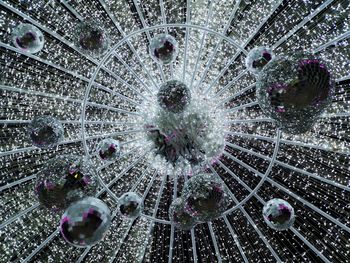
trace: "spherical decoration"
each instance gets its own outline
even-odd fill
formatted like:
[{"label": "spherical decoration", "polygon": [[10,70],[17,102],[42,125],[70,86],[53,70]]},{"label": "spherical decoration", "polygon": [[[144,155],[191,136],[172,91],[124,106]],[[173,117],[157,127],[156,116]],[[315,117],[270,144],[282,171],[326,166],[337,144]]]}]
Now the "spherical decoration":
[{"label": "spherical decoration", "polygon": [[334,88],[332,77],[325,64],[321,60],[308,55],[299,55],[299,56],[284,58],[279,58],[267,65],[261,73],[257,85],[257,97],[261,108],[266,115],[276,120],[279,126],[281,126],[286,132],[294,134],[303,133],[309,130],[322,112],[330,103]]},{"label": "spherical decoration", "polygon": [[64,239],[73,246],[80,247],[85,247],[94,245],[102,239],[109,228],[111,223],[111,216],[110,211],[106,204],[97,198],[92,197],[88,197],[71,204],[62,216],[60,223],[60,231]]},{"label": "spherical decoration", "polygon": [[137,194],[133,192],[129,192],[125,193],[119,198],[118,203],[118,208],[117,208],[120,215],[126,218],[131,219],[138,217],[142,212],[143,210],[143,202],[141,197]]},{"label": "spherical decoration", "polygon": [[175,60],[178,54],[178,44],[174,37],[170,35],[164,34],[160,34],[158,35],[157,35],[152,39],[149,47],[149,51],[151,56],[157,63],[164,64],[169,64]]},{"label": "spherical decoration", "polygon": [[183,112],[190,102],[191,98],[191,94],[190,91],[187,86],[183,83],[174,79],[163,84],[160,88],[157,95],[158,102],[161,107],[165,110],[170,112],[177,113]]},{"label": "spherical decoration", "polygon": [[274,55],[271,49],[267,47],[256,47],[251,50],[250,51],[247,56],[245,61],[246,67],[251,73],[256,74],[260,73],[260,72],[264,67],[266,65],[272,60],[274,59]]},{"label": "spherical decoration", "polygon": [[97,152],[102,161],[113,161],[117,159],[120,155],[120,145],[118,141],[114,139],[108,138],[103,140],[98,144],[97,148]]},{"label": "spherical decoration", "polygon": [[74,42],[76,47],[83,53],[89,56],[96,58],[103,56],[107,51],[109,49],[109,45],[110,41],[105,30],[95,21],[84,21],[79,23],[75,29],[75,37]]},{"label": "spherical decoration", "polygon": [[185,204],[185,210],[193,217],[198,221],[209,221],[214,219],[218,217],[228,208],[229,200],[226,189],[222,182],[216,177],[210,174],[200,174],[192,177],[185,185],[183,189],[182,196],[184,200]]},{"label": "spherical decoration", "polygon": [[41,116],[39,117],[35,117],[28,126],[28,134],[34,146],[45,149],[55,146],[59,143],[64,139],[64,129],[62,125],[56,118],[49,116]]},{"label": "spherical decoration", "polygon": [[44,44],[44,37],[42,33],[38,28],[31,24],[23,23],[21,24],[20,24],[13,30],[12,35],[13,44],[22,51],[24,51],[33,54],[38,52],[43,48]]},{"label": "spherical decoration", "polygon": [[87,196],[92,196],[96,194],[98,182],[96,172],[90,163],[85,159],[81,157],[70,155],[62,155],[51,160],[45,165],[41,171],[37,173],[37,180],[35,186],[35,193],[41,205],[49,209],[54,212],[66,209],[69,205],[71,203]]},{"label": "spherical decoration", "polygon": [[264,205],[263,210],[263,216],[265,221],[268,225],[270,227],[276,230],[285,230],[291,227],[293,224],[295,220],[295,216],[293,207],[286,201],[281,199],[276,198],[270,200]]},{"label": "spherical decoration", "polygon": [[169,211],[169,215],[170,221],[174,224],[176,228],[183,230],[190,230],[196,223],[195,219],[186,211],[184,207],[184,203],[182,198],[176,198],[172,203],[170,206]]}]

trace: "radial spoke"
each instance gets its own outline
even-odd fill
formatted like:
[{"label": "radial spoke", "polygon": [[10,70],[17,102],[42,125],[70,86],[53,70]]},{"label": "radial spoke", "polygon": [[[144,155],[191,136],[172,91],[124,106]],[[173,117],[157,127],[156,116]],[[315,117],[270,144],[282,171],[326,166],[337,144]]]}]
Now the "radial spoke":
[{"label": "radial spoke", "polygon": [[[193,89],[193,85],[194,79],[196,75],[198,67],[200,57],[201,57],[202,52],[204,44],[205,39],[207,34],[207,32],[203,32],[203,37],[202,35],[200,46],[197,57],[196,56],[196,61],[194,70],[192,76],[190,86],[191,89]],[[216,1],[214,0],[209,2],[211,3],[210,4],[208,12],[206,18],[205,27],[207,27],[212,14],[213,4]],[[197,85],[197,87],[196,90],[198,87]]]},{"label": "radial spoke", "polygon": [[237,237],[237,235],[234,231],[226,216],[223,216],[223,218],[227,227],[228,227],[230,233],[236,244],[236,246],[237,246],[240,253],[244,261],[244,263],[249,263],[249,262],[246,256],[245,255],[244,251],[243,251],[241,246]]},{"label": "radial spoke", "polygon": [[209,228],[210,236],[211,234],[211,239],[212,239],[215,251],[215,254],[217,258],[219,263],[222,263],[222,261],[219,249],[216,238],[215,237],[214,231],[213,230],[212,223],[210,220],[207,224]]},{"label": "radial spoke", "polygon": [[[183,66],[182,81],[185,82],[185,78],[187,66],[187,59],[188,47],[189,31],[189,27],[186,27],[185,38],[185,42],[184,59]],[[191,0],[186,0],[187,5],[186,6],[186,24],[188,25],[190,24],[191,16],[190,18],[191,10]]]},{"label": "radial spoke", "polygon": [[[275,160],[275,163],[281,166],[297,172],[307,177],[311,177],[318,180],[326,183],[339,188],[346,191],[350,191],[350,187],[348,186],[343,185],[331,180],[322,177],[317,175],[317,174],[309,172],[306,171],[278,160]],[[239,150],[258,157],[268,161],[269,161],[273,160],[271,158],[265,155],[260,154],[251,150],[244,148],[232,143],[226,142],[226,145],[230,146],[231,148]]]}]

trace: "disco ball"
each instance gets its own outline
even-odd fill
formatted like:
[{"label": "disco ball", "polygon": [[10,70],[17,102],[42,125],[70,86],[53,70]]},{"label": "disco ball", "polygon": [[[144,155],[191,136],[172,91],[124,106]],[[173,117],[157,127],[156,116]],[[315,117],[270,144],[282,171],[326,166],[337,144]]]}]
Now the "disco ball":
[{"label": "disco ball", "polygon": [[31,24],[23,23],[22,23],[13,29],[12,36],[13,44],[22,51],[24,51],[32,54],[37,53],[42,50],[42,49],[44,45],[44,37],[42,33],[38,28]]},{"label": "disco ball", "polygon": [[174,79],[163,84],[160,88],[157,95],[158,102],[161,107],[165,110],[170,112],[177,113],[183,112],[190,102],[191,98],[191,94],[190,91],[187,86],[183,83]]},{"label": "disco ball", "polygon": [[147,132],[147,139],[153,143],[156,155],[164,159],[166,163],[170,163],[174,168],[189,165],[194,168],[202,166],[205,162],[217,157],[222,153],[224,146],[224,136],[222,130],[222,114],[211,115],[211,110],[204,101],[196,99],[189,104],[181,114],[175,114],[171,112],[160,110],[156,111],[155,116],[150,119],[145,118],[145,128],[149,129]]},{"label": "disco ball", "polygon": [[34,146],[44,149],[47,149],[55,146],[63,140],[64,136],[64,129],[62,125],[56,118],[49,116],[39,116],[41,117],[36,117],[32,120],[28,126],[28,134]]},{"label": "disco ball", "polygon": [[118,141],[114,139],[108,138],[103,140],[98,144],[97,148],[97,152],[101,160],[106,161],[112,161],[117,159],[120,155],[120,145]]},{"label": "disco ball", "polygon": [[301,56],[279,58],[269,63],[261,73],[257,85],[257,97],[261,108],[266,115],[276,120],[279,126],[289,133],[303,133],[309,130],[316,121],[319,116],[330,103],[334,89],[332,77],[327,67],[323,61],[310,55],[299,55]]},{"label": "disco ball", "polygon": [[88,197],[71,204],[62,216],[60,223],[60,231],[64,239],[73,246],[82,247],[92,246],[101,241],[111,225],[111,214],[109,209],[103,201],[93,197]]},{"label": "disco ball", "polygon": [[125,218],[132,219],[137,217],[142,213],[143,209],[143,202],[141,197],[137,194],[133,192],[127,192],[122,195],[118,200],[118,206],[117,211],[118,209],[119,214]]},{"label": "disco ball", "polygon": [[75,37],[74,42],[76,47],[83,53],[90,56],[97,58],[102,56],[106,53],[109,48],[110,41],[108,36],[104,29],[96,22],[92,20],[86,21],[81,22],[76,26],[75,31]]},{"label": "disco ball", "polygon": [[149,46],[149,51],[152,58],[158,63],[167,65],[168,64],[169,64],[175,60],[178,54],[178,46],[177,42],[173,36],[165,34],[159,34],[154,37],[151,41],[150,45]]},{"label": "disco ball", "polygon": [[169,210],[169,217],[170,221],[174,224],[176,228],[183,230],[189,230],[193,228],[195,226],[196,222],[194,218],[186,211],[184,206],[184,202],[182,198],[176,198],[171,204]]},{"label": "disco ball", "polygon": [[218,217],[227,209],[229,202],[226,188],[220,180],[211,174],[200,174],[194,176],[189,180],[188,180],[183,189],[182,196],[185,203],[185,211],[187,212],[198,221],[209,221],[214,219]]},{"label": "disco ball", "polygon": [[293,207],[286,201],[281,199],[276,198],[270,200],[264,205],[263,210],[263,216],[265,221],[268,225],[270,227],[276,230],[285,230],[291,227],[293,224],[295,220],[295,216]]},{"label": "disco ball", "polygon": [[247,56],[245,61],[246,67],[251,73],[256,74],[256,75],[260,73],[263,68],[272,60],[274,59],[274,55],[271,49],[267,47],[256,47],[251,50],[250,51]]},{"label": "disco ball", "polygon": [[72,202],[87,196],[92,196],[96,194],[97,186],[98,184],[96,172],[92,165],[84,158],[72,155],[61,155],[47,162],[47,164],[38,172],[36,176],[35,193],[41,205],[49,209],[54,212],[66,209]]}]

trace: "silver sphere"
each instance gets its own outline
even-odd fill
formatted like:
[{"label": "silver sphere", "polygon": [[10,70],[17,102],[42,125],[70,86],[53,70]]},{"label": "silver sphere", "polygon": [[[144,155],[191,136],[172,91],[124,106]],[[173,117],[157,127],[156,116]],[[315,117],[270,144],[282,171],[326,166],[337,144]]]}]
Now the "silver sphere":
[{"label": "silver sphere", "polygon": [[117,159],[120,155],[120,145],[119,141],[116,140],[111,138],[108,138],[103,140],[98,144],[97,149],[98,156],[99,156],[101,160],[106,161],[113,161]]},{"label": "silver sphere", "polygon": [[256,47],[251,50],[250,51],[247,56],[245,61],[246,67],[250,72],[256,75],[260,73],[263,68],[271,61],[273,60],[275,56],[274,55],[271,49],[267,47]]},{"label": "silver sphere", "polygon": [[184,202],[182,198],[176,198],[172,203],[170,206],[169,211],[169,218],[171,222],[175,225],[175,227],[181,230],[189,230],[193,228],[195,226],[196,222],[195,218],[194,218],[186,211],[184,206]]},{"label": "silver sphere", "polygon": [[73,202],[88,196],[92,196],[96,194],[98,183],[96,172],[94,168],[87,160],[82,157],[71,155],[62,155],[51,160],[38,172],[36,176],[35,193],[41,205],[46,208],[54,212],[61,211],[65,209]]},{"label": "silver sphere", "polygon": [[211,174],[200,174],[194,176],[189,180],[188,180],[183,189],[182,196],[184,200],[185,204],[185,210],[193,217],[198,221],[209,221],[214,219],[220,216],[227,208],[229,204],[229,199],[227,194],[227,190],[220,179]]},{"label": "silver sphere", "polygon": [[174,79],[163,84],[160,88],[157,95],[158,102],[161,107],[166,111],[174,113],[179,113],[184,111],[189,104],[191,100],[191,95],[190,91],[187,86],[183,83]]},{"label": "silver sphere", "polygon": [[159,34],[154,37],[151,41],[150,45],[149,46],[149,53],[153,60],[160,64],[169,64],[173,62],[176,58],[178,54],[178,44],[174,37],[170,35],[164,34]]},{"label": "silver sphere", "polygon": [[102,239],[109,228],[111,223],[111,214],[109,209],[105,203],[98,199],[93,197],[87,197],[70,205],[63,215],[60,222],[60,231],[64,239],[73,246],[80,247],[85,247],[94,245]]},{"label": "silver sphere", "polygon": [[259,75],[256,94],[260,106],[265,115],[276,120],[278,125],[286,132],[294,134],[298,134],[303,133],[309,130],[317,120],[319,116],[330,104],[334,90],[332,77],[325,64],[321,60],[310,55],[298,55],[300,56],[278,58],[268,64]]},{"label": "silver sphere", "polygon": [[263,215],[264,219],[268,226],[276,230],[285,230],[291,227],[293,224],[295,220],[295,216],[293,207],[286,201],[281,199],[276,198],[270,200],[264,205],[263,210]]},{"label": "silver sphere", "polygon": [[119,198],[118,203],[118,207],[117,209],[120,215],[125,218],[132,219],[137,217],[142,213],[143,209],[143,201],[141,197],[136,193],[132,192],[129,192],[125,193]]},{"label": "silver sphere", "polygon": [[34,146],[44,149],[47,149],[55,146],[59,143],[64,139],[64,129],[62,125],[56,118],[49,116],[42,116],[38,117],[35,117],[28,126],[27,132]]},{"label": "silver sphere", "polygon": [[95,21],[91,20],[92,21],[85,21],[81,22],[76,26],[75,30],[74,43],[77,48],[84,54],[96,58],[103,56],[107,52],[109,48],[110,42],[109,38],[105,30]]},{"label": "silver sphere", "polygon": [[23,24],[19,24],[16,28],[15,27],[12,33],[12,39],[14,46],[22,51],[27,52],[33,54],[37,53],[42,50],[42,49],[44,45],[44,37],[41,31],[35,26],[31,24],[25,23],[21,23]]}]

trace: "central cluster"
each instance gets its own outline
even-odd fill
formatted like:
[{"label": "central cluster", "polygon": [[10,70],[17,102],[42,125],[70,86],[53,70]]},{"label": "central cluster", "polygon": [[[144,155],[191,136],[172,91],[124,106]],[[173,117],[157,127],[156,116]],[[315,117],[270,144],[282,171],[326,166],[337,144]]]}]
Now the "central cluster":
[{"label": "central cluster", "polygon": [[153,143],[156,155],[162,160],[173,165],[174,167],[181,163],[192,167],[197,166],[216,157],[221,153],[224,146],[224,141],[221,124],[222,119],[218,112],[214,112],[206,99],[194,95],[192,99],[191,93],[187,86],[180,81],[172,80],[163,84],[159,90],[157,96],[157,105],[151,115],[146,117],[146,122],[145,127],[147,130],[147,139]]}]

